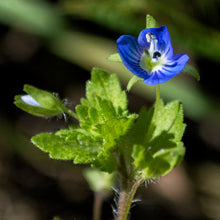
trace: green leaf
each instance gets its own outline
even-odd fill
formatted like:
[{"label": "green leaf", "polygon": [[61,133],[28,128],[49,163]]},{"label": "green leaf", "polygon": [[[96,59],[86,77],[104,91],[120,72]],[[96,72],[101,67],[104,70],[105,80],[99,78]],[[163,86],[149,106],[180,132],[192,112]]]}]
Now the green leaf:
[{"label": "green leaf", "polygon": [[146,136],[149,130],[149,128],[151,124],[153,113],[153,108],[151,108],[148,112],[145,107],[143,107],[140,112],[138,117],[135,123],[135,124],[130,131],[128,141],[128,145],[129,143],[132,147],[133,149],[133,145],[136,144],[140,145],[144,143],[145,143]]},{"label": "green leaf", "polygon": [[[142,173],[143,178],[157,178],[165,175],[181,162],[185,153],[185,150],[181,141],[186,125],[183,122],[183,112],[182,105],[177,101],[171,102],[165,105],[161,99],[150,111],[142,110],[138,119],[133,128],[131,129],[129,142],[133,149],[132,157],[133,157],[135,166],[141,170],[137,171]],[[142,132],[142,137],[137,134]]]},{"label": "green leaf", "polygon": [[140,145],[136,145],[134,146],[133,155],[134,159],[135,157],[134,164],[140,168],[141,168],[141,170],[143,178],[147,179],[148,178],[155,178],[157,179],[162,174],[166,173],[166,171],[170,169],[170,166],[168,162],[160,158],[153,158],[153,157],[150,153],[146,152],[146,148],[144,146]]},{"label": "green leaf", "polygon": [[63,135],[59,136],[58,134],[42,133],[35,136],[31,139],[34,145],[35,145],[43,151],[48,152],[51,158],[61,160],[74,160],[74,163],[91,163],[94,159],[95,161],[97,153],[99,146],[100,148],[100,143],[99,143],[92,139],[88,136],[81,134],[81,136],[78,136],[78,132],[70,131],[71,132],[72,132],[70,141],[65,135]]},{"label": "green leaf", "polygon": [[186,64],[185,67],[181,73],[188,74],[194,77],[199,81],[200,80],[200,76],[198,70],[197,72],[196,68],[188,64]]},{"label": "green leaf", "polygon": [[176,142],[181,140],[182,137],[186,126],[183,122],[183,109],[182,104],[178,101],[173,101],[165,105],[164,104],[162,100],[160,100],[157,109],[155,106],[155,109],[152,121],[155,127],[153,131],[151,129],[151,135],[150,133],[151,139],[155,137],[163,131],[165,130],[174,135],[174,139]]},{"label": "green leaf", "polygon": [[146,17],[146,28],[154,28],[158,27],[158,23],[156,21],[151,15],[147,14]]},{"label": "green leaf", "polygon": [[111,102],[117,113],[119,110],[119,108],[123,110],[127,110],[127,100],[125,91],[122,91],[119,80],[115,74],[110,74],[107,72],[103,70],[98,68],[94,68],[92,71],[91,76],[91,81],[88,81],[86,85],[86,96],[90,105],[96,107],[97,107],[97,96],[104,100],[107,100]]},{"label": "green leaf", "polygon": [[120,143],[118,143],[120,138],[126,134],[127,132],[131,127],[135,118],[135,117],[131,118],[125,118],[108,120],[105,124],[102,125],[102,135],[105,141],[105,145],[104,146],[105,150],[113,149]]},{"label": "green leaf", "polygon": [[124,138],[127,134],[128,130],[130,129],[133,124],[133,122],[136,117],[136,115],[132,115],[134,116],[128,118],[114,119],[109,120],[101,126],[102,136],[104,140],[103,141],[104,144],[102,150],[101,148],[98,155],[98,159],[94,164],[94,165],[102,170],[110,173],[118,169],[119,165],[118,160],[118,158],[120,151],[123,155],[125,144],[126,146],[126,138]]},{"label": "green leaf", "polygon": [[92,166],[93,168],[97,168],[101,170],[102,171],[106,172],[111,173],[118,170],[118,165],[119,165],[117,160],[114,154],[114,152],[110,152],[106,153],[103,151],[102,153],[98,154],[98,158],[94,161],[93,160]]},{"label": "green leaf", "polygon": [[122,63],[121,57],[120,57],[119,53],[116,53],[111,55],[106,59],[109,61],[117,62]]},{"label": "green leaf", "polygon": [[127,91],[130,91],[134,84],[135,85],[138,81],[142,81],[143,79],[135,75],[129,80],[129,81],[127,85]]},{"label": "green leaf", "polygon": [[122,91],[118,78],[115,74],[110,74],[103,70],[97,68],[93,68],[91,75],[91,81],[88,81],[86,85],[86,98],[81,99],[81,105],[76,106],[76,111],[81,127],[86,130],[92,135],[101,136],[101,125],[107,121],[111,119],[125,117],[129,117],[127,109],[127,99],[125,91]]}]

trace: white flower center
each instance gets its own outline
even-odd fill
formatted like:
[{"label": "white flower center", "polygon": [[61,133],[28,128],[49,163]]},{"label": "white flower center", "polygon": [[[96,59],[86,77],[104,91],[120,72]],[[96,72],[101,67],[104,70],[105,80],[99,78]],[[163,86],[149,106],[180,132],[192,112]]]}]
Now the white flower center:
[{"label": "white flower center", "polygon": [[146,34],[146,39],[149,44],[150,42],[150,46],[148,50],[146,49],[145,48],[144,52],[141,57],[140,62],[140,66],[144,69],[149,73],[151,73],[151,72],[161,68],[162,60],[163,62],[163,57],[161,53],[158,49],[157,43],[158,45],[158,41],[156,38],[153,34],[149,32],[149,33]]}]

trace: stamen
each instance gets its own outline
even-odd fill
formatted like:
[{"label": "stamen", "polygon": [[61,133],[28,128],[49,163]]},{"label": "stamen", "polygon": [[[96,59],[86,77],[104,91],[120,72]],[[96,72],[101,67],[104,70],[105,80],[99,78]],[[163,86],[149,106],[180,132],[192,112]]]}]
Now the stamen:
[{"label": "stamen", "polygon": [[152,40],[153,39],[155,39],[155,36],[151,33],[150,32],[146,34],[146,39],[149,44]]}]

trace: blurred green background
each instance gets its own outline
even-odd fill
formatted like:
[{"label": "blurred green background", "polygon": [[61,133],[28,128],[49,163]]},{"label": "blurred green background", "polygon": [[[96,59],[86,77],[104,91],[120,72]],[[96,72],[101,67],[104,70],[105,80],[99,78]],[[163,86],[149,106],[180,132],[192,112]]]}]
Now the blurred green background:
[{"label": "blurred green background", "polygon": [[[132,75],[122,64],[114,63],[107,61],[107,57],[111,54],[117,52],[116,41],[121,34],[129,34],[135,36],[145,27],[145,17],[147,13],[155,17],[159,24],[167,26],[171,36],[175,54],[180,52],[187,53],[190,57],[189,63],[197,68],[201,76],[200,82],[187,75],[180,74],[165,84],[161,85],[161,95],[167,101],[179,98],[183,103],[187,127],[184,137],[184,141],[186,148],[186,157],[181,166],[155,184],[151,184],[148,188],[142,187],[137,194],[137,198],[141,199],[132,210],[131,219],[220,219],[220,103],[219,98],[220,94],[218,78],[220,65],[220,29],[219,20],[220,0],[156,0],[24,0],[0,0],[0,67],[1,77],[0,142],[0,219],[7,220],[33,220],[37,219],[44,220],[51,219],[55,216],[61,216],[64,220],[75,219],[91,219],[93,195],[82,175],[83,166],[75,166],[71,162],[56,161],[49,159],[47,155],[41,152],[30,143],[30,137],[39,132],[54,131],[66,127],[73,122],[70,118],[66,121],[56,118],[47,120],[29,115],[16,108],[13,104],[14,96],[22,93],[23,84],[27,83],[59,94],[61,99],[67,98],[69,107],[74,108],[84,94],[84,82],[90,78],[90,71],[93,65],[118,74],[124,88]],[[155,88],[139,82],[128,94],[130,112],[138,112],[142,105],[151,106],[155,97]],[[105,199],[103,210],[102,219],[113,219],[112,208],[115,204],[113,196]]]}]

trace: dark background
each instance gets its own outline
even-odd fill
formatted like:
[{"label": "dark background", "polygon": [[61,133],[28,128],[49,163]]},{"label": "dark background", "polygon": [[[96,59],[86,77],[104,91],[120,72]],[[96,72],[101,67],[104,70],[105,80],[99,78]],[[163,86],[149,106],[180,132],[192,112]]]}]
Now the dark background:
[{"label": "dark background", "polygon": [[[93,57],[107,57],[99,47],[104,43],[100,40],[111,42],[110,46],[105,44],[109,51],[116,52],[116,45],[109,49],[121,34],[132,34],[136,37],[145,24],[145,16],[148,12],[155,17],[160,24],[166,24],[170,32],[176,52],[182,51],[190,55],[190,63],[196,67],[202,79],[198,82],[190,76],[177,76],[179,85],[183,85],[180,89],[187,87],[190,94],[188,98],[192,106],[186,104],[186,115],[185,120],[187,127],[183,140],[186,147],[186,155],[183,163],[168,175],[162,178],[156,183],[150,184],[146,187],[142,186],[137,193],[137,197],[142,202],[136,202],[132,210],[131,219],[220,219],[220,166],[219,162],[220,150],[219,72],[220,49],[219,12],[219,4],[218,0],[208,1],[192,1],[184,0],[153,3],[155,1],[85,1],[32,1],[33,5],[22,0],[19,7],[15,4],[8,5],[16,10],[8,10],[7,3],[0,3],[0,63],[1,83],[0,92],[1,96],[0,123],[0,220],[33,220],[37,219],[46,220],[58,216],[65,220],[74,219],[92,219],[93,194],[81,173],[86,166],[75,165],[70,161],[56,161],[48,158],[48,155],[40,151],[30,143],[31,136],[40,132],[53,131],[66,127],[72,122],[69,117],[67,121],[58,118],[44,119],[29,115],[17,108],[13,103],[14,96],[23,93],[22,89],[24,84],[30,84],[49,91],[58,93],[61,99],[67,98],[69,107],[74,108],[84,94],[84,84],[90,77],[90,71],[93,64],[107,70],[106,61],[97,60]],[[128,93],[130,112],[138,112],[142,105],[149,107],[153,102],[152,96],[144,91],[135,90]],[[104,200],[102,219],[113,219],[112,208],[116,205],[114,199],[118,196],[114,193]],[[178,95],[177,91],[170,91],[170,85],[164,98],[168,100],[172,99],[170,92],[182,100]],[[72,41],[68,38],[63,38],[67,32],[82,37],[77,44],[77,36]],[[89,50],[95,47],[99,48],[92,57]],[[118,73],[122,81],[122,86],[126,87],[126,79]],[[30,9],[26,10],[24,5],[33,6],[34,10]],[[66,41],[70,49],[61,47]],[[41,19],[45,19],[42,26],[37,24]],[[82,41],[88,43],[87,48],[83,47]],[[43,15],[49,13],[47,20]],[[199,114],[190,113],[192,109]],[[98,37],[94,44],[94,36]],[[198,100],[199,106],[193,101]],[[175,83],[172,78],[171,83]]]}]

